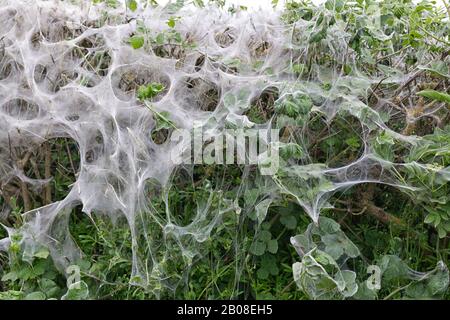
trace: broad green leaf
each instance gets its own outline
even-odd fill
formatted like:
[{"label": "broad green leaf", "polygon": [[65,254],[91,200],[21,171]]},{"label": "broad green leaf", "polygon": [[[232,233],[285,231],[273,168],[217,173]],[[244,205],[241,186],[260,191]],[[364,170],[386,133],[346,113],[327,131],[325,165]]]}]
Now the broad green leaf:
[{"label": "broad green leaf", "polygon": [[137,49],[141,48],[144,44],[144,37],[142,36],[134,35],[136,36],[132,36],[129,40],[129,42],[134,49]]},{"label": "broad green leaf", "polygon": [[358,149],[360,147],[360,143],[358,138],[355,136],[352,137],[345,140],[345,141],[347,145],[354,149]]},{"label": "broad green leaf", "polygon": [[262,201],[255,206],[256,216],[259,224],[260,224],[265,220],[267,213],[269,207],[272,202],[272,199],[269,198]]},{"label": "broad green leaf", "polygon": [[135,11],[137,10],[137,4],[136,0],[127,0],[127,6],[130,10],[134,12]]},{"label": "broad green leaf", "polygon": [[257,277],[262,280],[263,280],[267,279],[269,275],[269,271],[267,269],[263,268],[259,268],[257,272]]},{"label": "broad green leaf", "polygon": [[1,281],[15,281],[19,278],[17,273],[14,271],[12,271],[8,273],[3,275],[1,279]]},{"label": "broad green leaf", "polygon": [[431,224],[436,220],[437,216],[436,214],[428,214],[425,219],[424,222],[428,224]]},{"label": "broad green leaf", "polygon": [[46,259],[49,255],[49,251],[45,248],[43,248],[38,251],[38,252],[34,254],[34,257],[40,258],[42,259]]},{"label": "broad green leaf", "polygon": [[444,238],[446,237],[447,233],[447,232],[443,227],[439,226],[437,229],[439,238],[443,239]]},{"label": "broad green leaf", "polygon": [[198,7],[203,8],[205,6],[203,0],[194,0],[194,5],[196,5]]},{"label": "broad green leaf", "polygon": [[63,300],[84,300],[88,298],[89,294],[89,289],[87,285],[84,281],[80,281],[70,285],[68,290],[64,296],[60,299]]},{"label": "broad green leaf", "polygon": [[272,237],[271,233],[269,232],[271,231],[263,230],[262,230],[259,235],[258,237],[259,239],[260,240],[264,242],[268,242]]},{"label": "broad green leaf", "polygon": [[342,292],[342,294],[346,297],[352,297],[358,290],[358,285],[355,280],[356,280],[356,273],[352,271],[348,270],[342,270],[341,273],[342,277],[345,282],[345,288]]},{"label": "broad green leaf", "polygon": [[449,275],[448,270],[443,271],[439,270],[438,272],[429,279],[427,288],[428,288],[432,295],[435,295],[443,293],[446,291],[449,284]]},{"label": "broad green leaf", "polygon": [[342,243],[341,242],[341,238],[336,234],[327,234],[322,237],[322,240],[326,246],[325,251],[336,260],[340,258],[344,252],[344,248]]},{"label": "broad green leaf", "polygon": [[250,250],[250,252],[255,255],[259,256],[263,255],[266,250],[266,243],[261,241],[256,241],[251,245]]},{"label": "broad green leaf", "polygon": [[327,233],[334,233],[340,230],[340,225],[332,219],[324,217],[320,217],[319,220],[319,227],[322,232]]},{"label": "broad green leaf", "polygon": [[297,226],[297,222],[296,218],[292,215],[284,215],[280,218],[280,222],[288,229],[292,230],[296,228]]},{"label": "broad green leaf", "polygon": [[167,24],[170,28],[174,28],[176,24],[176,21],[174,17],[170,17],[167,22]]},{"label": "broad green leaf", "polygon": [[46,295],[44,293],[40,292],[34,292],[27,294],[24,299],[25,300],[46,300]]},{"label": "broad green leaf", "polygon": [[165,89],[164,85],[160,83],[151,83],[149,84],[140,86],[137,91],[137,98],[142,101],[147,99],[151,99],[158,95],[160,93]]},{"label": "broad green leaf", "polygon": [[443,61],[439,61],[435,62],[431,62],[429,67],[425,66],[418,66],[418,69],[430,71],[436,75],[447,78],[450,78],[450,76],[449,67],[447,63]]},{"label": "broad green leaf", "polygon": [[446,102],[444,103],[450,104],[450,95],[446,93],[437,91],[435,90],[425,90],[418,92],[417,95],[424,97],[441,102]]},{"label": "broad green leaf", "polygon": [[270,253],[274,254],[277,253],[278,249],[278,243],[276,239],[271,239],[273,240],[268,241],[267,245],[267,249]]},{"label": "broad green leaf", "polygon": [[156,37],[156,39],[155,40],[158,45],[163,45],[165,41],[165,38],[164,33],[159,33]]}]

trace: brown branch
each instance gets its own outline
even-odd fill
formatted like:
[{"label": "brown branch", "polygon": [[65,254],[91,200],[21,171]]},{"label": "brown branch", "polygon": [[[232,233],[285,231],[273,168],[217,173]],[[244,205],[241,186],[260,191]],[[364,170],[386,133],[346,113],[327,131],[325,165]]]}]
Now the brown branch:
[{"label": "brown branch", "polygon": [[376,84],[376,85],[372,90],[371,88],[371,92],[367,100],[369,102],[371,98],[374,94],[383,81],[387,79],[387,77],[383,78]]},{"label": "brown branch", "polygon": [[66,137],[65,142],[66,149],[68,156],[69,160],[73,174],[74,174],[74,178],[76,176],[76,172],[75,168],[71,154],[69,147],[67,138]]},{"label": "brown branch", "polygon": [[[24,210],[26,212],[30,210],[31,210],[32,206],[30,196],[27,185],[26,184],[22,179],[18,179],[20,180],[19,186],[20,185],[22,200],[23,200]],[[28,151],[22,159],[17,161],[17,165],[19,169],[23,172],[23,171],[31,156],[31,151]]]},{"label": "brown branch", "polygon": [[364,189],[360,188],[360,193],[361,205],[367,213],[374,217],[381,222],[386,224],[393,223],[402,226],[406,226],[406,224],[399,218],[393,215],[388,213],[381,208],[377,206],[373,203],[374,191],[374,184],[370,184]]},{"label": "brown branch", "polygon": [[24,181],[20,180],[20,182],[21,194],[24,206],[24,210],[25,212],[30,211],[32,207],[31,204],[30,195],[26,184]]},{"label": "brown branch", "polygon": [[400,94],[402,90],[406,87],[418,77],[423,73],[423,70],[420,70],[416,72],[407,80],[394,92],[393,96],[395,97]]},{"label": "brown branch", "polygon": [[41,177],[38,166],[34,158],[31,158],[30,161],[33,171],[37,179],[41,179]]},{"label": "brown branch", "polygon": [[292,126],[288,125],[284,128],[284,129],[283,133],[280,139],[281,142],[288,142],[293,132],[293,130]]},{"label": "brown branch", "polygon": [[397,225],[405,226],[405,224],[401,219],[390,214],[386,212],[381,208],[376,206],[376,205],[371,202],[366,202],[366,212],[373,216],[374,217],[378,220],[386,224],[393,223]]},{"label": "brown branch", "polygon": [[[48,142],[43,143],[44,158],[45,156],[44,163],[44,175],[45,179],[50,179],[51,177],[51,150],[50,146]],[[44,191],[43,200],[45,205],[51,203],[51,197],[52,193],[50,181],[45,184]]]}]

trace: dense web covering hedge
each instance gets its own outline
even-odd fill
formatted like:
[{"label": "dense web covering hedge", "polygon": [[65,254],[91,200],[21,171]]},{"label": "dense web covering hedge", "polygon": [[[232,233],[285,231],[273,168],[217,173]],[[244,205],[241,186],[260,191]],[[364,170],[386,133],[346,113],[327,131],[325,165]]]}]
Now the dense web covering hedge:
[{"label": "dense web covering hedge", "polygon": [[[375,265],[382,271],[383,281],[405,281],[410,297],[442,297],[448,286],[447,256],[436,255],[433,263],[418,265],[425,273],[410,270],[404,256],[397,252],[369,261],[342,226],[344,216],[369,215],[373,224],[392,224],[403,230],[429,227],[430,241],[447,248],[450,229],[450,202],[448,182],[450,178],[449,74],[450,54],[448,11],[425,2],[415,5],[409,2],[329,1],[322,5],[290,2],[284,10],[249,11],[234,7],[228,10],[216,4],[203,5],[200,1],[185,6],[182,0],[163,7],[146,1],[0,1],[0,190],[1,220],[7,233],[0,243],[1,250],[30,263],[48,256],[62,275],[73,265],[83,266],[99,250],[88,253],[73,235],[72,216],[75,211],[86,216],[76,223],[99,224],[99,220],[112,222],[110,227],[85,229],[85,244],[94,233],[113,233],[117,224],[129,231],[122,233],[129,253],[119,256],[128,262],[129,282],[159,297],[189,286],[191,270],[205,256],[206,244],[230,229],[228,250],[235,261],[231,297],[242,296],[242,277],[248,254],[271,257],[281,246],[293,248],[299,254],[290,264],[298,289],[310,298],[375,297],[380,288],[366,285],[366,266]],[[261,165],[179,165],[170,156],[184,153],[190,146],[170,138],[179,130],[191,130],[196,126],[202,129],[205,144],[229,129],[279,129],[279,141],[266,142],[279,151],[279,169],[272,175],[261,175]],[[269,215],[279,207],[295,206],[281,220],[291,241],[281,244],[267,235]],[[55,189],[56,160],[49,143],[61,140],[59,153],[69,152],[67,167],[72,180]],[[403,204],[390,200],[394,208],[388,213],[379,202],[384,193],[394,193]],[[257,274],[263,279],[275,272],[270,266]],[[186,189],[199,187],[201,191],[183,198]],[[413,220],[402,219],[406,210],[416,216]],[[96,270],[87,266],[84,273],[94,277]],[[307,216],[311,225],[297,223]],[[11,273],[3,281],[17,280]],[[245,228],[254,239],[243,235]]]}]

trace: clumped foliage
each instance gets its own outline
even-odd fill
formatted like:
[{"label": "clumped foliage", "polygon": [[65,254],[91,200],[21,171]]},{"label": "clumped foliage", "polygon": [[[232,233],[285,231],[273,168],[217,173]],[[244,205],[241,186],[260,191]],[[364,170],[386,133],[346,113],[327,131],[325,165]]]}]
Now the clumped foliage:
[{"label": "clumped foliage", "polygon": [[[244,7],[226,7],[222,1],[175,1],[162,8],[156,1],[86,1],[34,2],[0,0],[0,224],[0,299],[148,299],[161,298],[206,299],[449,299],[450,209],[450,7],[447,2],[396,0],[328,0],[320,6],[306,1],[287,1],[284,9],[250,12]],[[278,129],[280,164],[275,175],[262,175],[258,165],[176,164],[168,156],[176,150],[181,155],[187,148],[169,138],[181,129],[191,130],[200,123],[207,143],[226,129]]]}]

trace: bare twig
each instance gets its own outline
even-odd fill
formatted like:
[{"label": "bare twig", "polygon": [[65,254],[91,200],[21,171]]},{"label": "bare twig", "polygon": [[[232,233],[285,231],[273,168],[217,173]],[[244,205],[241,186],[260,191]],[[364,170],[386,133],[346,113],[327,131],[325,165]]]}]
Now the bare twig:
[{"label": "bare twig", "polygon": [[[44,160],[44,175],[45,179],[50,179],[51,177],[51,150],[50,146],[48,142],[43,143],[43,150],[45,159]],[[50,182],[47,182],[44,188],[43,202],[46,205],[51,203],[51,186]]]},{"label": "bare twig", "polygon": [[[18,179],[20,180],[19,185],[20,185],[21,193],[22,198],[25,212],[31,210],[32,206],[30,196],[27,185],[26,184],[22,179]],[[23,172],[23,171],[29,160],[31,156],[31,151],[26,152],[26,153],[22,159],[18,160],[17,161],[17,165],[19,169]]]}]

